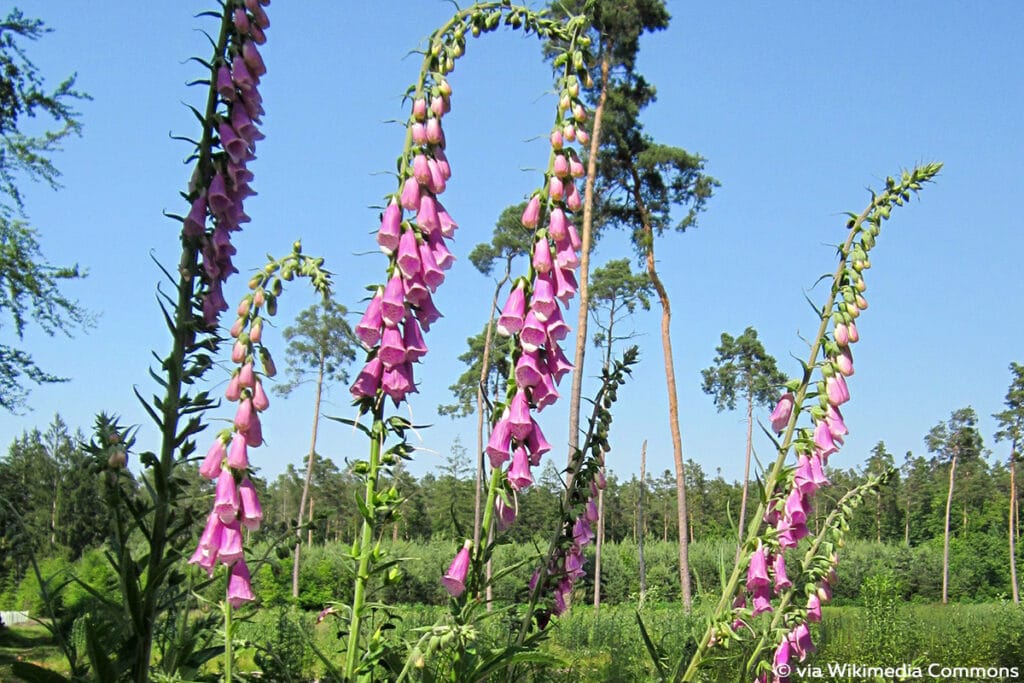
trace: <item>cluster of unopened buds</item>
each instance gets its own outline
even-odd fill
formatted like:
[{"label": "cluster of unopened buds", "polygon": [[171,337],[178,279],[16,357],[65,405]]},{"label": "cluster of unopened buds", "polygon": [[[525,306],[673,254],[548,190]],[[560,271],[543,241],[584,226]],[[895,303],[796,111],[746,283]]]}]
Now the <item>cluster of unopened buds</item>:
[{"label": "cluster of unopened buds", "polygon": [[216,481],[214,504],[196,550],[189,562],[203,567],[211,576],[218,561],[229,567],[228,601],[235,607],[254,599],[250,585],[250,573],[244,559],[241,529],[258,530],[263,516],[256,490],[249,476],[250,469],[248,449],[263,445],[262,427],[259,415],[270,406],[260,374],[255,367],[257,352],[261,356],[264,375],[273,376],[276,372],[271,358],[262,345],[263,322],[262,311],[276,308],[276,295],[257,284],[253,293],[245,295],[237,310],[238,318],[229,332],[235,339],[231,359],[236,366],[224,395],[227,400],[238,404],[232,426],[217,435],[198,471],[204,478]]},{"label": "cluster of unopened buds", "polygon": [[354,398],[377,400],[377,391],[382,391],[398,405],[415,387],[412,365],[428,352],[422,335],[441,315],[434,305],[432,295],[445,279],[444,271],[455,261],[444,241],[452,238],[457,225],[438,200],[451,176],[451,170],[446,156],[442,117],[450,111],[451,88],[445,78],[439,78],[435,85],[413,97],[412,113],[408,125],[409,144],[401,162],[400,191],[390,198],[383,214],[377,238],[381,250],[390,257],[387,284],[377,287],[363,316],[355,330],[357,336],[370,351],[370,357],[350,390]]},{"label": "cluster of unopened buds", "polygon": [[[236,251],[231,242],[231,234],[250,220],[243,208],[244,199],[256,193],[249,186],[254,176],[247,166],[255,157],[255,143],[264,137],[257,127],[264,112],[258,86],[266,68],[257,46],[265,43],[269,21],[263,8],[270,0],[231,0],[225,10],[230,12],[231,22],[224,53],[215,67],[215,87],[219,102],[212,124],[221,151],[212,156],[212,171],[197,167],[190,189],[191,208],[184,220],[183,234],[186,239],[198,239],[202,256],[202,272],[204,285],[203,314],[207,324],[214,325],[228,305],[223,295],[223,283],[237,270],[231,260]],[[207,233],[208,217],[213,219],[213,230]]]}]

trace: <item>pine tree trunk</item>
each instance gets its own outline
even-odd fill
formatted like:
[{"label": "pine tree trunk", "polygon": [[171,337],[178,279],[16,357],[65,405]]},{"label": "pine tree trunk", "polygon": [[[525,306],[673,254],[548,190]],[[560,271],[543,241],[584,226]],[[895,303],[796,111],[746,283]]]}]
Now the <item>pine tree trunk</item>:
[{"label": "pine tree trunk", "polygon": [[315,498],[310,497],[309,504],[310,502],[309,509],[307,531],[307,547],[312,547],[313,541],[313,526],[314,514]]},{"label": "pine tree trunk", "polygon": [[312,429],[311,442],[307,463],[307,469],[297,517],[297,541],[294,548],[292,582],[292,597],[297,598],[299,594],[299,573],[301,538],[301,529],[305,513],[305,508],[309,495],[315,456],[325,364],[325,359],[322,353],[319,359],[318,374],[316,384],[314,406],[314,417]]},{"label": "pine tree trunk", "polygon": [[601,136],[601,126],[605,104],[607,99],[611,55],[609,47],[605,44],[602,48],[601,75],[601,89],[597,105],[594,111],[586,178],[584,188],[584,201],[581,231],[581,249],[578,284],[579,304],[571,391],[569,405],[569,418],[568,437],[570,462],[579,444],[579,419],[589,311],[589,265],[592,239],[595,184]]},{"label": "pine tree trunk", "polygon": [[640,471],[640,486],[637,505],[637,516],[639,529],[637,533],[639,574],[639,608],[643,607],[646,595],[646,570],[644,550],[644,541],[646,530],[644,518],[644,497],[646,486],[646,460],[647,440],[645,439],[642,445]]},{"label": "pine tree trunk", "polygon": [[594,603],[595,615],[599,614],[601,599],[601,557],[603,545],[604,529],[604,490],[599,488],[597,501],[598,513],[597,528],[595,536],[595,562],[594,585]]},{"label": "pine tree trunk", "polygon": [[1011,585],[1012,589],[1012,597],[1015,604],[1020,604],[1020,599],[1016,568],[1016,557],[1015,534],[1014,523],[1016,515],[1017,500],[1016,492],[1015,469],[1017,451],[1016,446],[1016,441],[1014,441],[1011,455],[1010,466],[1010,505],[1008,519],[1008,529]]},{"label": "pine tree trunk", "polygon": [[745,460],[744,476],[742,489],[740,510],[739,517],[737,549],[736,559],[738,559],[742,548],[748,493],[748,487],[750,476],[750,465],[752,453],[752,425],[753,391],[752,385],[748,382],[748,387],[747,426]]},{"label": "pine tree trunk", "polygon": [[956,468],[957,456],[953,455],[951,462],[949,480],[949,484],[945,514],[943,561],[942,604],[948,604],[949,559],[950,533],[950,520]]},{"label": "pine tree trunk", "polygon": [[675,467],[677,494],[677,505],[679,573],[682,603],[688,613],[692,604],[688,554],[689,539],[688,534],[685,474],[679,418],[677,393],[671,337],[671,305],[667,291],[656,270],[654,248],[654,235],[640,189],[642,183],[634,166],[632,172],[634,185],[633,190],[634,199],[643,221],[642,231],[646,249],[645,261],[648,275],[657,293],[662,308],[661,331],[668,402],[668,409]]},{"label": "pine tree trunk", "polygon": [[905,535],[904,539],[905,545],[909,546],[910,519],[911,509],[911,498],[908,490],[906,510],[905,525]]},{"label": "pine tree trunk", "polygon": [[876,492],[876,509],[875,513],[876,529],[876,541],[881,544],[881,494]]}]

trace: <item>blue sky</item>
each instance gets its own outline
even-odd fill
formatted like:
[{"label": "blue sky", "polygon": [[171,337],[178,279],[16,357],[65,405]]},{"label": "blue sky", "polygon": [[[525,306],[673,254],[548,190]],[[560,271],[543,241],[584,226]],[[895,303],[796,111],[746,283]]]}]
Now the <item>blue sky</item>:
[{"label": "blue sky", "polygon": [[[821,301],[825,291],[810,288],[834,263],[831,245],[843,238],[844,211],[861,209],[885,176],[920,161],[945,161],[941,178],[885,226],[868,275],[869,309],[862,318],[846,419],[852,434],[832,465],[856,466],[879,439],[895,454],[922,453],[927,429],[963,405],[977,409],[987,444],[1003,459],[1008,448],[991,442],[992,414],[1001,408],[1012,361],[1024,361],[1019,255],[1024,249],[1018,198],[1024,196],[1019,163],[1024,156],[1023,5],[1015,2],[959,3],[668,2],[673,21],[669,30],[643,38],[639,70],[658,87],[658,99],[642,116],[653,138],[703,155],[721,186],[696,229],[658,242],[659,268],[670,290],[684,452],[712,475],[741,476],[744,430],[740,412],[718,414],[700,387],[700,369],[710,365],[720,334],[754,326],[784,371],[794,373],[816,322],[802,295]],[[150,3],[31,0],[18,5],[56,30],[29,50],[51,83],[73,71],[93,100],[80,105],[85,133],[55,159],[64,174],[62,191],[27,185],[27,209],[52,263],[80,263],[91,275],[65,290],[100,317],[94,330],[70,340],[29,332],[24,342],[42,366],[74,380],[34,390],[25,416],[0,415],[0,440],[6,445],[25,428],[44,426],[58,410],[71,425],[87,427],[98,410],[118,412],[125,422],[142,424],[140,445],[155,448],[155,433],[131,391],[153,392],[150,349],[164,355],[170,345],[154,296],[160,273],[152,261],[177,262],[177,226],[160,211],[184,211],[179,193],[191,171],[180,163],[190,150],[168,135],[192,135],[196,122],[182,103],[200,103],[203,91],[183,84],[203,74],[189,56],[208,56],[201,2]],[[373,241],[378,204],[395,186],[389,171],[401,147],[402,92],[415,78],[420,61],[407,53],[451,14],[452,5],[434,0],[279,2],[271,4],[263,95],[267,113],[253,168],[258,195],[246,203],[253,220],[236,240],[241,271],[261,266],[265,252],[283,255],[297,237],[336,274],[336,300],[359,312],[363,284],[380,280],[386,263]],[[453,250],[460,260],[435,299],[446,317],[432,328],[411,408],[416,421],[430,423],[414,472],[438,464],[457,435],[472,449],[476,419],[453,421],[434,414],[462,367],[456,358],[485,320],[492,284],[467,263],[472,246],[487,239],[501,208],[522,200],[539,182],[555,103],[536,39],[500,32],[472,42],[452,77],[453,112],[445,121],[453,176],[443,202],[461,226]],[[656,308],[634,318],[643,357],[615,412],[609,466],[625,476],[638,470],[640,443],[648,438],[649,472],[672,467]],[[263,423],[268,445],[251,456],[269,477],[304,458],[311,419],[312,388],[273,401]],[[346,427],[326,422],[318,450],[339,462],[364,455],[364,445]],[[314,297],[293,282],[266,342],[284,359],[278,332]],[[549,441],[566,443],[566,400],[540,414]],[[631,253],[624,237],[612,234],[597,246],[595,265]],[[331,389],[324,414],[351,416],[346,386]],[[247,278],[238,275],[228,283],[229,301],[240,298]],[[226,367],[209,375],[223,387]]]}]

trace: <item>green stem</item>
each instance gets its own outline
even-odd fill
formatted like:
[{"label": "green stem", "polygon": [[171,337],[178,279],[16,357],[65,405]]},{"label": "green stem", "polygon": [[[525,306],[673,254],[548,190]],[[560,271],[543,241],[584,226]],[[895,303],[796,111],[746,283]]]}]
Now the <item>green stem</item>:
[{"label": "green stem", "polygon": [[375,418],[372,430],[369,461],[364,502],[371,519],[363,518],[359,555],[359,562],[354,584],[353,602],[350,617],[349,636],[345,670],[346,680],[354,680],[357,667],[362,612],[368,580],[375,524],[376,490],[379,474],[381,449],[385,428],[382,415],[383,409],[383,400],[375,410]]},{"label": "green stem", "polygon": [[748,525],[746,539],[729,580],[712,615],[710,623],[681,681],[694,681],[696,673],[709,646],[716,625],[731,608],[732,599],[735,594],[756,542],[767,507],[767,502],[772,500],[784,468],[791,445],[801,407],[809,389],[819,353],[827,332],[827,327],[839,288],[838,284],[845,270],[852,244],[860,230],[863,222],[876,207],[874,198],[866,209],[854,220],[846,240],[840,250],[839,263],[833,276],[833,284],[827,301],[821,311],[819,328],[810,352],[808,361],[804,366],[803,379],[795,394],[794,407],[774,464],[765,481],[764,496]]},{"label": "green stem", "polygon": [[224,623],[225,643],[225,651],[224,655],[225,661],[225,670],[224,668],[225,683],[232,683],[233,673],[233,658],[232,607],[229,600],[225,598],[224,611],[225,619]]},{"label": "green stem", "polygon": [[[140,613],[131,615],[139,630],[132,675],[136,683],[148,682],[154,630],[157,617],[159,593],[164,578],[167,531],[172,513],[170,479],[176,463],[174,455],[178,444],[178,430],[183,386],[182,375],[188,348],[195,338],[195,317],[193,311],[195,280],[198,267],[197,240],[184,238],[179,268],[178,295],[176,302],[172,349],[163,366],[167,371],[166,393],[162,405],[162,439],[158,470],[154,479],[154,511],[143,601]],[[218,60],[225,50],[232,23],[230,5],[226,5],[215,51],[197,164],[202,180],[208,178],[211,161],[214,123],[218,94],[215,86]]]}]

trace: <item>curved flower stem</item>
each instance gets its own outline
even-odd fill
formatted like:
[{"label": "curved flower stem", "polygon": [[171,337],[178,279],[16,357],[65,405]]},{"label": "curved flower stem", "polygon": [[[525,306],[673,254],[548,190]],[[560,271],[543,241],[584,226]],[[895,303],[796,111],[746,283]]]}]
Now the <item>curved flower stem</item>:
[{"label": "curved flower stem", "polygon": [[376,408],[372,430],[369,465],[366,482],[364,515],[359,552],[359,562],[354,584],[354,592],[350,620],[348,645],[345,670],[346,680],[355,680],[355,674],[358,664],[359,642],[363,607],[368,579],[375,523],[376,489],[379,477],[381,449],[385,431],[383,420],[383,400]]},{"label": "curved flower stem", "polygon": [[767,508],[766,501],[772,500],[786,461],[792,442],[801,407],[811,384],[813,374],[838,292],[838,283],[846,269],[852,245],[863,223],[877,206],[878,200],[874,198],[867,208],[853,220],[844,244],[839,248],[840,259],[832,278],[833,283],[826,303],[820,311],[820,324],[807,361],[804,365],[803,378],[795,393],[794,408],[779,448],[777,458],[765,481],[764,496],[748,525],[746,539],[728,582],[711,617],[711,622],[700,642],[681,680],[694,682],[696,673],[709,646],[715,625],[731,608],[732,599],[735,594],[755,543]]}]

